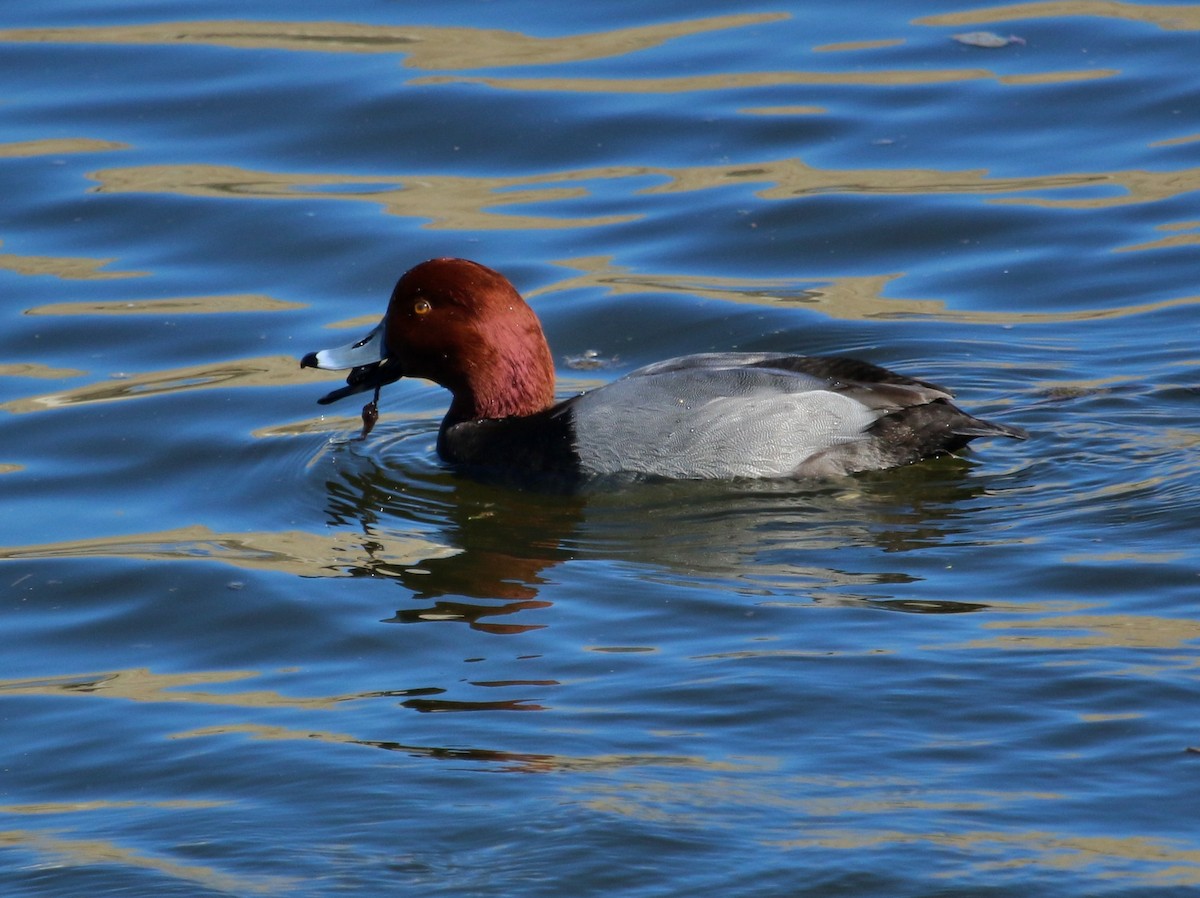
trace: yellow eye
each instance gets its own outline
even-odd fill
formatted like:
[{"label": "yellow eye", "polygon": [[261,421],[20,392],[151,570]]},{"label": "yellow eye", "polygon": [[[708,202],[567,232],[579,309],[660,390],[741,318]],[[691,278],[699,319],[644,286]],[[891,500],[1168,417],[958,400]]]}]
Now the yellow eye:
[{"label": "yellow eye", "polygon": [[413,310],[417,315],[424,315],[428,313],[433,309],[431,305],[426,299],[419,299],[414,303]]}]

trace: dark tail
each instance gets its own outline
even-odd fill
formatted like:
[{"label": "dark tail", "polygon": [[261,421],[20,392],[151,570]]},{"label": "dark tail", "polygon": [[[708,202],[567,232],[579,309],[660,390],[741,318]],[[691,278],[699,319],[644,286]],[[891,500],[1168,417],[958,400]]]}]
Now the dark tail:
[{"label": "dark tail", "polygon": [[1023,440],[1029,435],[1020,428],[988,422],[971,416],[948,401],[938,400],[927,404],[909,407],[881,417],[868,431],[874,438],[871,442],[878,458],[874,464],[860,468],[897,466],[933,456],[956,453],[976,438],[999,437]]}]

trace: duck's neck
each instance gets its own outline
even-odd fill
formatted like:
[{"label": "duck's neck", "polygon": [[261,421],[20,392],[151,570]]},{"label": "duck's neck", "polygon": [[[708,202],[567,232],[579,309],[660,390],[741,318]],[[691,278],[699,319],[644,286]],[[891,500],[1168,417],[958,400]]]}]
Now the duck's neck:
[{"label": "duck's neck", "polygon": [[500,340],[494,334],[486,347],[480,347],[468,356],[469,360],[460,382],[450,386],[454,397],[445,422],[446,426],[466,420],[503,418],[531,415],[550,407],[554,400],[555,375],[552,356],[539,326],[535,334],[527,332],[514,339]]}]

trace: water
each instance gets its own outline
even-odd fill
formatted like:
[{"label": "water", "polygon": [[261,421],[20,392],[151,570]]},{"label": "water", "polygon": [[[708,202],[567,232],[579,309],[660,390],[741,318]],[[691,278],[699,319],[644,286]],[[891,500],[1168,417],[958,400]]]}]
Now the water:
[{"label": "water", "polygon": [[[407,4],[57,3],[0,12],[0,223],[0,487],[6,519],[0,529],[0,893],[7,895],[449,895],[1190,896],[1200,883],[1198,671],[1198,198],[1195,5],[819,3],[732,8],[725,4]],[[511,276],[545,321],[565,396],[671,354],[729,349],[848,353],[956,387],[968,410],[1031,430],[1029,443],[983,442],[971,456],[822,484],[643,484],[562,497],[464,481],[437,463],[432,444],[447,395],[420,381],[388,388],[375,434],[356,443],[357,408],[314,404],[337,380],[296,365],[303,352],[341,341],[378,318],[396,275],[433,255],[470,256]],[[952,39],[977,30],[1023,40],[987,50]]]}]

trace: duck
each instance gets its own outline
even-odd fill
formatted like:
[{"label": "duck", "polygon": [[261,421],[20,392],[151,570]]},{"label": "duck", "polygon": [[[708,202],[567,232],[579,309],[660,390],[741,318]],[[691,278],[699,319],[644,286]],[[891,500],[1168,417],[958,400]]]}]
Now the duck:
[{"label": "duck", "polygon": [[365,336],[349,345],[307,353],[300,367],[349,371],[345,384],[317,400],[322,406],[370,390],[374,394],[363,410],[363,439],[375,425],[381,388],[405,377],[426,379],[450,391],[450,404],[437,433],[436,452],[448,465],[470,472],[504,472],[533,477],[544,475],[582,479],[612,475],[654,479],[687,480],[837,477],[907,465],[932,457],[955,454],[976,438],[1026,439],[1025,430],[976,418],[954,405],[950,389],[844,356],[805,356],[776,352],[708,352],[651,363],[597,388],[558,401],[555,395],[555,363],[537,315],[505,276],[475,261],[438,257],[415,265],[397,280],[383,319]]}]

